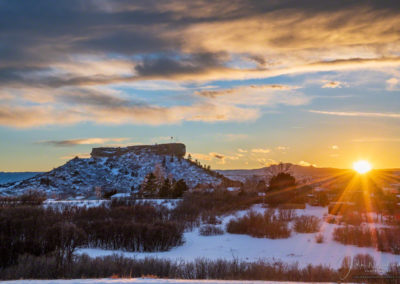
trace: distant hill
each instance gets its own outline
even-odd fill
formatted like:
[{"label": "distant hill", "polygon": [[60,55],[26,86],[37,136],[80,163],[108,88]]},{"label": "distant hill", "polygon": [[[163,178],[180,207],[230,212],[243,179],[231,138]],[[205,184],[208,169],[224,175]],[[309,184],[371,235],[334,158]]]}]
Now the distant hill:
[{"label": "distant hill", "polygon": [[349,172],[349,170],[340,169],[332,168],[320,168],[312,166],[303,166],[286,163],[282,164],[274,165],[257,169],[241,170],[218,170],[219,173],[230,179],[244,182],[247,179],[256,179],[263,180],[269,182],[270,178],[280,172],[290,172],[297,180],[305,182],[312,179],[313,180],[320,178],[337,175],[343,173]]},{"label": "distant hill", "polygon": [[2,184],[13,183],[19,181],[20,181],[31,178],[37,175],[43,173],[41,172],[0,172],[0,185]]},{"label": "distant hill", "polygon": [[20,180],[12,184],[0,185],[0,194],[9,195],[20,194],[30,189],[39,190],[45,192],[49,195],[61,195],[66,196],[80,194],[89,195],[94,193],[96,186],[106,190],[116,190],[120,192],[130,192],[131,190],[138,189],[148,174],[157,170],[159,175],[177,180],[184,179],[189,188],[193,188],[199,184],[205,184],[216,185],[221,183],[224,177],[213,171],[207,170],[193,162],[184,158],[186,151],[185,145],[180,143],[169,143],[170,144],[132,146],[121,148],[95,148],[92,150],[91,157],[86,159],[76,158],[69,161],[65,164],[53,170],[24,180]]},{"label": "distant hill", "polygon": [[[218,170],[219,173],[232,180],[244,182],[247,180],[263,180],[268,184],[271,177],[282,171],[291,173],[300,183],[317,185],[322,184],[334,184],[338,186],[347,184],[354,174],[354,171],[349,169],[326,168],[322,168],[311,166],[301,166],[288,163],[283,163],[285,164],[273,165],[257,169],[229,170]],[[383,176],[389,177],[391,178],[382,179],[383,184],[379,184],[382,186],[393,184],[400,182],[400,169],[383,169],[381,170],[374,170],[374,172]]]}]

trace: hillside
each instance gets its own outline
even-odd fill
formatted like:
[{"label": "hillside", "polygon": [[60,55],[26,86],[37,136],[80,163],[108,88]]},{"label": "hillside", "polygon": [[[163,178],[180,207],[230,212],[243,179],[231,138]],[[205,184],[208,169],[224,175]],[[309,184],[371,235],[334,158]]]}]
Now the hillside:
[{"label": "hillside", "polygon": [[184,158],[186,152],[184,144],[176,143],[171,144],[133,146],[122,148],[94,148],[90,158],[85,159],[75,158],[69,161],[65,164],[51,171],[41,174],[29,179],[11,184],[4,185],[0,185],[0,193],[7,195],[20,194],[27,190],[32,189],[43,191],[50,195],[54,194],[67,196],[79,194],[90,195],[94,194],[95,188],[99,187],[104,190],[110,190],[115,189],[121,192],[130,192],[131,190],[138,189],[147,175],[156,169],[162,176],[177,180],[184,179],[190,189],[199,184],[218,184],[223,180],[211,171],[207,171],[194,163]]}]

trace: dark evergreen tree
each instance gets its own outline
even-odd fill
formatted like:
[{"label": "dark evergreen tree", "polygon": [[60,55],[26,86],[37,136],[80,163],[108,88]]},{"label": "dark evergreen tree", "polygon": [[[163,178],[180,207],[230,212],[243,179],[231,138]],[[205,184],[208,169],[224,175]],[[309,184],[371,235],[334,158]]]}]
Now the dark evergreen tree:
[{"label": "dark evergreen tree", "polygon": [[143,191],[148,194],[154,194],[157,190],[157,186],[156,179],[155,175],[151,172],[147,177],[147,180],[144,186]]},{"label": "dark evergreen tree", "polygon": [[296,181],[294,177],[291,174],[282,172],[272,177],[269,184],[269,190],[279,190],[284,189],[295,186],[296,185]]},{"label": "dark evergreen tree", "polygon": [[171,193],[171,186],[170,181],[167,177],[164,181],[164,182],[161,188],[160,187],[159,196],[163,198],[170,197]]},{"label": "dark evergreen tree", "polygon": [[172,192],[172,197],[177,198],[182,197],[184,192],[188,190],[188,188],[186,183],[183,179],[179,179],[174,185]]}]

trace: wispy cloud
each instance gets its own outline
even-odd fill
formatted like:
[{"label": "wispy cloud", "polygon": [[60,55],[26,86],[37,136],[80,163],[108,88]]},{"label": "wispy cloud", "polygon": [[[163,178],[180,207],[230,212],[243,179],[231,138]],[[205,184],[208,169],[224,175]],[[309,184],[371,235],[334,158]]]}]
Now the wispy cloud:
[{"label": "wispy cloud", "polygon": [[387,89],[390,90],[395,90],[398,86],[400,82],[400,80],[397,78],[393,77],[387,80],[386,81],[387,85]]},{"label": "wispy cloud", "polygon": [[270,149],[256,148],[254,149],[252,149],[251,152],[253,153],[266,154],[271,152],[271,151]]},{"label": "wispy cloud", "polygon": [[322,85],[322,88],[342,88],[343,84],[342,82],[336,81],[330,81],[326,82],[326,83]]},{"label": "wispy cloud", "polygon": [[191,154],[193,158],[201,160],[210,162],[211,161],[216,161],[216,163],[221,164],[225,164],[227,160],[239,160],[240,158],[240,156],[234,155],[236,156],[228,155],[224,154],[215,152],[210,152],[209,154],[195,153]]},{"label": "wispy cloud", "polygon": [[309,110],[309,112],[318,114],[329,115],[340,116],[359,117],[373,117],[392,118],[400,118],[400,113],[391,113],[371,112],[351,112],[331,111],[327,111],[313,110]]},{"label": "wispy cloud", "polygon": [[59,140],[54,140],[40,141],[37,143],[42,144],[46,144],[58,147],[67,147],[81,145],[86,145],[105,144],[111,142],[122,142],[127,140],[130,138],[81,138],[83,139],[79,139]]},{"label": "wispy cloud", "polygon": [[298,165],[303,166],[309,167],[310,166],[316,167],[318,165],[311,163],[307,162],[302,160],[303,161],[299,161],[298,164]]}]

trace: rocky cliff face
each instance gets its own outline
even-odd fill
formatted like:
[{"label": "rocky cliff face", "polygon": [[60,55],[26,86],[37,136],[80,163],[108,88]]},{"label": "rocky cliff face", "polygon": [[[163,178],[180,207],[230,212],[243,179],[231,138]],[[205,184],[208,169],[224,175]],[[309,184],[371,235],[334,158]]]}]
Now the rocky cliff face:
[{"label": "rocky cliff face", "polygon": [[12,195],[22,193],[27,190],[31,189],[44,191],[49,195],[62,195],[67,196],[79,194],[92,195],[96,189],[110,190],[115,189],[121,192],[129,192],[134,189],[138,189],[147,175],[156,170],[165,177],[173,178],[177,180],[184,179],[188,186],[192,188],[199,184],[206,184],[217,185],[223,180],[211,171],[207,171],[190,161],[182,157],[185,155],[185,144],[172,143],[174,144],[163,144],[151,146],[135,146],[123,148],[95,148],[93,149],[91,158],[85,159],[76,158],[69,161],[64,165],[57,168],[49,172],[41,174],[29,179],[11,184],[4,185],[0,185],[0,194]]},{"label": "rocky cliff face", "polygon": [[148,145],[144,145],[130,146],[122,148],[118,147],[119,148],[103,147],[97,148],[93,148],[90,156],[96,158],[101,157],[106,157],[119,156],[123,155],[127,153],[132,153],[137,155],[146,154],[166,155],[175,156],[181,158],[185,157],[186,151],[186,146],[182,143],[167,143],[169,144]]}]

